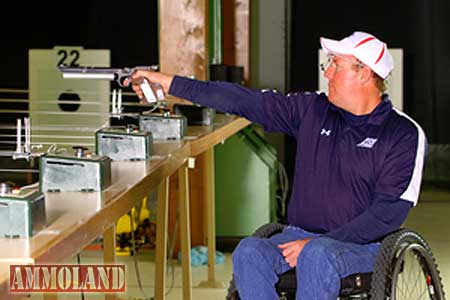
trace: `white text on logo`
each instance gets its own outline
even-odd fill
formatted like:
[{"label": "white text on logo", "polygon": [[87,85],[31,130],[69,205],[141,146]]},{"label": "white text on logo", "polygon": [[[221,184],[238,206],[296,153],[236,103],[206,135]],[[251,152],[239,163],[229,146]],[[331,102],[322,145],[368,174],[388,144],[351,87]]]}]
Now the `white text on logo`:
[{"label": "white text on logo", "polygon": [[366,137],[361,143],[357,144],[357,147],[369,148],[369,149],[373,147],[377,141],[377,139],[376,138],[372,138]]}]

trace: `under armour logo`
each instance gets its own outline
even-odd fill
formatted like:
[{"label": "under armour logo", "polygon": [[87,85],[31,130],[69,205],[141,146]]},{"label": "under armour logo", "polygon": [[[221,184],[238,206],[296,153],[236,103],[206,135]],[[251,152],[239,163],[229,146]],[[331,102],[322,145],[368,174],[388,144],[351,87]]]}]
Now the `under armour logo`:
[{"label": "under armour logo", "polygon": [[320,135],[323,135],[330,136],[331,132],[331,130],[327,130],[323,128],[321,131]]},{"label": "under armour logo", "polygon": [[369,148],[369,149],[373,147],[377,141],[377,139],[376,138],[372,138],[366,137],[361,143],[357,144],[357,147]]}]

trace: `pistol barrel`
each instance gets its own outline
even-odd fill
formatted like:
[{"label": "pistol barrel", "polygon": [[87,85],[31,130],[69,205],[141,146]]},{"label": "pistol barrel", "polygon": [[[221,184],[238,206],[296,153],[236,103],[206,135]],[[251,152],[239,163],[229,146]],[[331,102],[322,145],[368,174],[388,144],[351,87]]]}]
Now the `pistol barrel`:
[{"label": "pistol barrel", "polygon": [[62,73],[63,78],[78,79],[95,79],[114,80],[118,80],[118,75],[121,69],[106,68],[98,67],[73,67],[59,66],[58,68]]},{"label": "pistol barrel", "polygon": [[105,80],[116,81],[121,87],[125,87],[123,84],[124,80],[132,74],[136,70],[144,70],[157,71],[158,66],[154,65],[150,66],[139,66],[132,68],[119,68],[97,67],[70,67],[63,65],[57,66],[64,79],[92,79]]},{"label": "pistol barrel", "polygon": [[100,79],[111,80],[115,80],[115,74],[97,73],[93,73],[73,72],[63,72],[62,76],[66,79]]}]

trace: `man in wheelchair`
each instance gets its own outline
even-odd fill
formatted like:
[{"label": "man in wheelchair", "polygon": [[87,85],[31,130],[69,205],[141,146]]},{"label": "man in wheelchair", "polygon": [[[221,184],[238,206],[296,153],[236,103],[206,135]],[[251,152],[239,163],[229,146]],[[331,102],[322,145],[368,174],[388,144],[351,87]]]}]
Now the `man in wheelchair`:
[{"label": "man in wheelchair", "polygon": [[[249,237],[242,240],[233,253],[233,267],[235,286],[241,299],[275,300],[280,298],[275,287],[280,275],[295,267],[297,286],[296,299],[307,300],[336,300],[340,293],[341,279],[353,274],[372,272],[380,245],[379,241],[385,236],[399,229],[406,218],[410,209],[417,202],[425,157],[426,137],[420,126],[408,116],[394,108],[386,92],[385,81],[394,67],[387,45],[371,34],[356,32],[341,40],[321,38],[320,43],[327,56],[327,61],[321,67],[328,81],[328,93],[294,93],[286,95],[273,91],[257,91],[235,84],[223,82],[206,82],[154,72],[135,71],[130,82],[140,77],[145,77],[152,82],[160,82],[167,93],[206,106],[230,113],[239,115],[264,126],[265,130],[283,132],[296,138],[297,144],[294,183],[288,207],[288,224],[280,232],[267,238]],[[133,89],[142,97],[142,92],[137,84],[133,84]]]},{"label": "man in wheelchair", "polygon": [[241,299],[279,299],[274,287],[279,275],[296,266],[297,274],[297,299],[308,300],[338,299],[341,279],[356,273],[367,273],[372,271],[380,245],[379,240],[400,227],[418,198],[424,161],[426,140],[423,130],[409,117],[393,108],[385,91],[384,81],[393,69],[393,61],[385,43],[367,33],[356,32],[350,36],[339,41],[321,38],[320,43],[328,58],[322,69],[328,81],[329,92],[328,97],[322,94],[297,96],[296,105],[290,109],[292,118],[283,121],[283,126],[293,126],[298,140],[295,183],[288,209],[289,227],[267,239],[252,237],[242,240],[233,254],[234,278]]}]

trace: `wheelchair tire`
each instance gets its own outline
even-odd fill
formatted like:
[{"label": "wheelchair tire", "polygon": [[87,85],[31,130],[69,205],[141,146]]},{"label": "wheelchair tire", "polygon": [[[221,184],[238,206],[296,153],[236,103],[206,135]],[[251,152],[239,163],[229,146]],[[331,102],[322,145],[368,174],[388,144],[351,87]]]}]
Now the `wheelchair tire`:
[{"label": "wheelchair tire", "polygon": [[[282,231],[286,225],[285,225],[278,223],[270,223],[262,226],[255,231],[252,235],[254,237],[263,238],[267,238],[273,235]],[[236,289],[234,278],[234,274],[229,284],[228,292],[227,293],[226,300],[240,300],[240,299],[237,288]]]},{"label": "wheelchair tire", "polygon": [[371,285],[370,300],[386,300],[419,299],[423,294],[428,295],[425,299],[438,300],[445,300],[441,279],[435,259],[430,248],[423,238],[417,232],[407,229],[402,229],[385,238],[382,243],[381,247],[374,266]]}]

